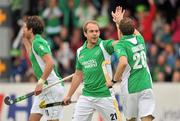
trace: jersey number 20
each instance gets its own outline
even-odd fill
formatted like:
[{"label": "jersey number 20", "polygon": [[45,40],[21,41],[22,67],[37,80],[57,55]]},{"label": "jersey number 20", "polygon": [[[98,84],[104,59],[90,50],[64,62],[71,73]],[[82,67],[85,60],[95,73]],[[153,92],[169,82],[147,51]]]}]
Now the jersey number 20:
[{"label": "jersey number 20", "polygon": [[133,55],[133,59],[135,62],[133,68],[134,69],[140,69],[144,67],[145,68],[147,66],[146,61],[146,55],[144,51],[139,51],[141,52],[136,53]]}]

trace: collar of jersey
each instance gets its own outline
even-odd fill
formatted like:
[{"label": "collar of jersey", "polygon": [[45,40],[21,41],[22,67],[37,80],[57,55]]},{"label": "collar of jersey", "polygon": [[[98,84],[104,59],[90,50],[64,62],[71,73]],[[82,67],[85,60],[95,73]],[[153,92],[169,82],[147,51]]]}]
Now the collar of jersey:
[{"label": "collar of jersey", "polygon": [[135,35],[131,34],[133,35],[123,35],[122,40],[133,38]]},{"label": "collar of jersey", "polygon": [[40,34],[36,34],[35,37],[36,38],[40,38],[42,36]]},{"label": "collar of jersey", "polygon": [[[98,38],[98,40],[96,44],[97,47],[100,43],[102,39],[100,38]],[[87,48],[87,39],[83,45],[83,48]]]}]

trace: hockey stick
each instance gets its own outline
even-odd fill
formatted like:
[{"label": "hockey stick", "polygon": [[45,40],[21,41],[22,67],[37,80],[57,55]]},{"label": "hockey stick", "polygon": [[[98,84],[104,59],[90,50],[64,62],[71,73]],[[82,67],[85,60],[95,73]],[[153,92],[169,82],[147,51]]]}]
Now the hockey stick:
[{"label": "hockey stick", "polygon": [[[63,101],[59,102],[49,103],[47,105],[45,101],[41,101],[39,105],[39,106],[41,109],[55,106],[64,105],[64,102]],[[69,103],[76,103],[78,101],[72,101]]]},{"label": "hockey stick", "polygon": [[[109,88],[111,96],[113,100],[113,102],[116,112],[117,116],[117,120],[120,121],[122,121],[122,116],[121,112],[120,112],[118,107],[118,103],[115,97],[115,93],[112,87]],[[102,65],[102,69],[107,83],[110,83],[111,81],[110,77],[107,70],[106,65],[109,65],[110,63],[110,62],[106,60],[104,61],[103,61]]]},{"label": "hockey stick", "polygon": [[[10,96],[6,96],[4,100],[4,103],[7,105],[11,105],[21,101],[30,97],[34,95],[34,91],[32,92],[31,92],[16,98],[15,99],[11,99]],[[62,79],[51,84],[43,89],[44,90],[45,90],[57,84],[69,79],[72,78],[74,74],[72,74]]]}]

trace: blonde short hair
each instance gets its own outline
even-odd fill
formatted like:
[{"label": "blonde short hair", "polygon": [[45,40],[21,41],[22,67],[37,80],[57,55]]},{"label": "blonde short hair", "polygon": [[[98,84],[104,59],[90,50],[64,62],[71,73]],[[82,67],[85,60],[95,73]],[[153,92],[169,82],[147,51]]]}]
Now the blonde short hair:
[{"label": "blonde short hair", "polygon": [[83,26],[83,32],[87,32],[87,25],[91,23],[92,24],[94,24],[98,26],[98,28],[100,28],[97,22],[93,20],[88,20],[90,21],[86,21]]}]

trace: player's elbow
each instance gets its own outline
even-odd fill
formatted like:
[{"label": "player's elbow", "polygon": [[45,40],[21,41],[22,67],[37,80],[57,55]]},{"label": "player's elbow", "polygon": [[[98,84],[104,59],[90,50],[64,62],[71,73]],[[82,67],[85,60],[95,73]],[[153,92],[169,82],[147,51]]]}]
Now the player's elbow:
[{"label": "player's elbow", "polygon": [[53,69],[54,63],[54,61],[52,59],[50,62],[49,60],[49,64]]},{"label": "player's elbow", "polygon": [[46,65],[50,66],[48,67],[53,67],[54,66],[54,62],[53,58],[49,55],[48,54],[44,56],[43,59]]},{"label": "player's elbow", "polygon": [[121,65],[123,69],[127,67],[126,66],[129,64],[126,62],[122,62]]},{"label": "player's elbow", "polygon": [[120,56],[119,62],[120,60],[120,64],[122,67],[126,67],[128,64],[127,57],[126,56],[122,56],[121,58]]}]

